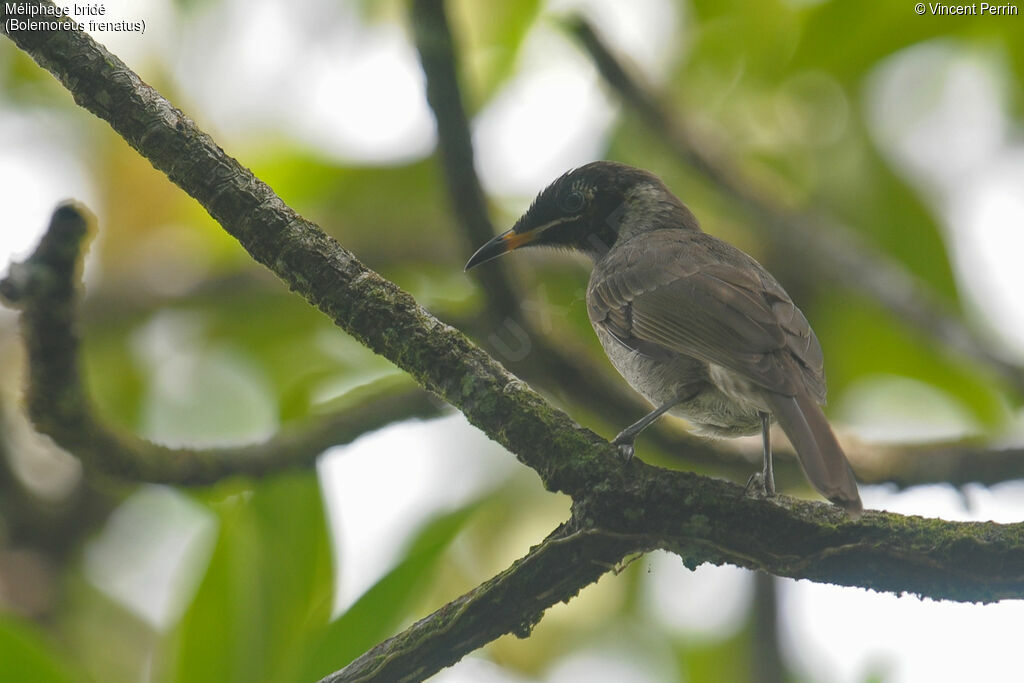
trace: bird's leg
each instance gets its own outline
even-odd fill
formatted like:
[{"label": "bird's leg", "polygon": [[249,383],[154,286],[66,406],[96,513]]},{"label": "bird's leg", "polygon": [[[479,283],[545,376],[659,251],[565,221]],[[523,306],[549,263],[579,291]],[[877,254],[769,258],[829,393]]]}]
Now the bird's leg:
[{"label": "bird's leg", "polygon": [[746,487],[748,491],[755,482],[765,495],[774,496],[776,491],[774,481],[773,460],[770,430],[770,413],[760,411],[759,416],[761,420],[763,447],[763,467],[762,471],[751,476]]},{"label": "bird's leg", "polygon": [[773,465],[773,459],[770,428],[770,414],[766,412],[760,412],[760,416],[762,424],[763,452],[763,468],[762,475],[764,479],[764,484],[765,492],[769,495],[775,495],[775,487]]},{"label": "bird's leg", "polygon": [[676,397],[660,406],[623,430],[610,442],[619,448],[618,449],[628,462],[634,456],[634,443],[636,436],[645,429],[665,412],[685,399]]}]

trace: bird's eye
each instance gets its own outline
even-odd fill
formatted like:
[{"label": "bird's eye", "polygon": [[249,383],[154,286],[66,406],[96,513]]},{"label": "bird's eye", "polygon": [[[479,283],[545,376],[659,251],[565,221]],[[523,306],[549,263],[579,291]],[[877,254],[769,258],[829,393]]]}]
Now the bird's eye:
[{"label": "bird's eye", "polygon": [[579,211],[583,208],[585,201],[583,194],[578,191],[572,191],[563,197],[561,204],[564,211],[568,213],[575,213]]}]

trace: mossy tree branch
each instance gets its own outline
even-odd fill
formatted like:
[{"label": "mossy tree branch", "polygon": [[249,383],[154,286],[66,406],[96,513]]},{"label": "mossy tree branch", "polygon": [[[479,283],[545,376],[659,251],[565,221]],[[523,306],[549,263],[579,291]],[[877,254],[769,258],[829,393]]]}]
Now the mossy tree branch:
[{"label": "mossy tree branch", "polygon": [[[667,547],[691,562],[727,562],[782,575],[960,600],[991,600],[1024,594],[1024,525],[962,524],[870,512],[861,522],[851,522],[835,507],[780,497],[768,500],[750,499],[739,486],[688,473],[668,471],[636,461],[623,465],[609,445],[579,426],[559,427],[556,421],[569,419],[537,399],[542,417],[555,424],[546,435],[556,455],[526,453],[520,458],[540,471],[549,489],[568,492],[574,499],[574,530],[611,533],[632,541],[632,548]],[[165,467],[164,481],[202,482],[202,468],[186,477],[174,475],[190,457],[153,445],[151,451],[128,446],[92,423],[84,388],[77,379],[77,344],[71,321],[86,220],[73,205],[63,205],[55,213],[51,225],[34,254],[24,264],[17,264],[0,284],[0,294],[22,310],[23,330],[30,357],[29,412],[42,431],[55,434],[89,466],[130,479],[150,480]],[[506,385],[506,392],[533,395],[530,389],[514,381]],[[489,415],[490,406],[468,405],[466,409]],[[984,537],[987,549],[973,548],[973,542]],[[463,371],[471,381],[479,369],[471,367]],[[118,467],[100,461],[111,457]],[[575,445],[581,440],[588,444],[584,450]],[[868,566],[884,572],[864,571]]]},{"label": "mossy tree branch", "polygon": [[[624,466],[612,446],[549,405],[456,330],[439,322],[404,292],[369,269],[320,230],[287,207],[272,190],[226,154],[188,119],[116,58],[85,35],[72,31],[15,34],[9,37],[61,80],[81,105],[110,123],[129,143],[197,201],[261,263],[357,339],[401,367],[423,385],[463,411],[467,418],[533,468],[549,490],[566,492],[575,501],[566,539],[610,539],[615,542],[588,554],[573,542],[566,544],[585,558],[610,562],[638,549],[665,548],[679,554],[688,565],[727,562],[784,576],[967,601],[985,601],[1024,596],[1024,524],[956,523],[871,512],[855,523],[831,506],[779,497],[768,501],[747,497],[739,486],[687,473],[667,471],[636,461]],[[523,584],[531,598],[521,605],[511,577],[497,576],[488,593],[498,599],[480,618],[492,620],[484,636],[476,637],[483,622],[463,617],[469,611],[438,612],[416,626],[424,633],[451,633],[438,642],[447,649],[433,670],[456,660],[498,633],[519,632],[549,605],[596,579],[599,572],[560,561],[556,569]],[[417,655],[423,660],[432,643],[419,637],[411,652],[385,647],[372,657],[378,661]],[[556,577],[562,588],[551,590]]]},{"label": "mossy tree branch", "polygon": [[506,633],[527,637],[546,609],[559,602],[567,602],[583,588],[617,566],[624,557],[640,550],[637,539],[583,528],[575,517],[556,529],[539,545],[504,571],[416,623],[401,633],[382,642],[356,659],[343,669],[325,677],[321,683],[422,681],[472,651]]}]

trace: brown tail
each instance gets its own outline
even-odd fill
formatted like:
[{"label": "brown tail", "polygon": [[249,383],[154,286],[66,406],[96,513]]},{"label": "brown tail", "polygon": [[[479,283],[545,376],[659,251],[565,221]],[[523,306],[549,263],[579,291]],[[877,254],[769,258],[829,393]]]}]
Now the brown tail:
[{"label": "brown tail", "polygon": [[854,475],[846,457],[817,402],[804,392],[792,397],[773,393],[768,398],[773,414],[793,445],[807,478],[818,491],[832,502],[846,509],[852,517],[858,517],[863,509]]}]

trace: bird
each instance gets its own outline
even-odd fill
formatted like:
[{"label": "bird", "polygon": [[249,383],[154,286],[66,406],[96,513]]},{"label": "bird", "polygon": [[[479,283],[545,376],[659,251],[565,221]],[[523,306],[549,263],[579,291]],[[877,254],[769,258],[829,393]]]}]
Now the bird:
[{"label": "bird", "polygon": [[614,161],[595,161],[566,172],[541,191],[513,227],[481,246],[466,263],[466,270],[523,247],[544,246],[586,254],[593,264],[586,292],[587,315],[606,355],[619,374],[654,407],[652,411],[620,432],[612,442],[627,459],[633,458],[635,440],[642,431],[666,412],[685,419],[695,433],[709,437],[732,437],[762,433],[763,467],[748,480],[748,491],[755,482],[765,496],[775,495],[770,425],[777,421],[793,446],[807,479],[818,492],[856,519],[863,510],[854,473],[823,412],[826,390],[822,347],[804,315],[773,276],[761,264],[741,250],[703,231],[695,215],[653,173]]}]

